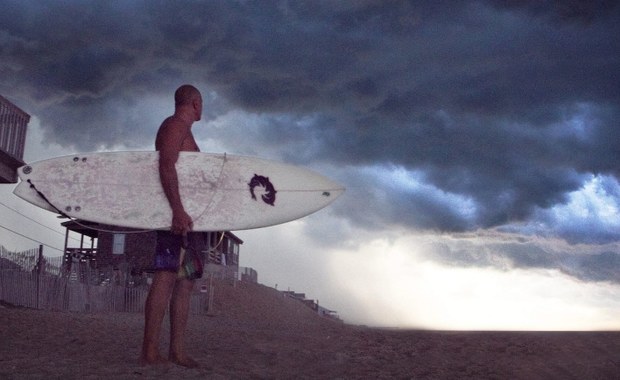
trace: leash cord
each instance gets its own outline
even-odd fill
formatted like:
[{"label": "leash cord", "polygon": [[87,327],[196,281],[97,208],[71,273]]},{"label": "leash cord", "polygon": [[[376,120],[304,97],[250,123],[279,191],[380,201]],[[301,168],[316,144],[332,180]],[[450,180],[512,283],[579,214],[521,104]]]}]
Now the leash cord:
[{"label": "leash cord", "polygon": [[30,185],[30,188],[34,190],[37,194],[39,196],[58,213],[61,217],[65,218],[74,223],[84,228],[94,230],[99,232],[131,234],[136,233],[143,233],[156,231],[152,229],[136,230],[111,230],[103,228],[91,226],[86,225],[82,223],[76,218],[71,217],[57,207],[39,190],[35,186],[29,178],[27,181]]}]

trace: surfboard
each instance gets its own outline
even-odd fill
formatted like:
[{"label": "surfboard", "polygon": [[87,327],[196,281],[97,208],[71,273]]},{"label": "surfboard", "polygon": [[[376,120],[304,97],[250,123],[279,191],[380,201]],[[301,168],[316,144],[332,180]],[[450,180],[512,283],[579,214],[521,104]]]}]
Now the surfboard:
[{"label": "surfboard", "polygon": [[[306,216],[327,206],[346,190],[337,183],[309,169],[265,159],[245,156],[182,151],[176,165],[179,181],[179,190],[185,209],[194,221],[194,231],[244,230],[276,225]],[[158,168],[159,152],[120,152],[103,152],[63,156],[31,163],[18,169],[20,182],[13,191],[15,195],[37,206],[53,212],[58,210],[72,218],[110,225],[142,229],[169,229],[172,213],[160,182]]]}]

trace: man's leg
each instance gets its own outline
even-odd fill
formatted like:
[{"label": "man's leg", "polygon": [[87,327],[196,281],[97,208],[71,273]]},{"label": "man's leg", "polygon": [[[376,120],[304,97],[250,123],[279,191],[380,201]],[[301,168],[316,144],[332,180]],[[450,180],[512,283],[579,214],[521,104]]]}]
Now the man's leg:
[{"label": "man's leg", "polygon": [[170,305],[170,315],[171,333],[169,359],[173,362],[180,365],[188,367],[197,367],[198,363],[192,359],[186,354],[184,349],[185,339],[185,334],[189,311],[191,296],[195,281],[186,279],[180,279],[176,281]]},{"label": "man's leg", "polygon": [[163,271],[156,271],[145,305],[145,324],[143,344],[141,360],[144,364],[156,364],[166,362],[166,359],[159,354],[159,346],[162,324],[166,309],[170,301],[171,295],[177,279],[177,274],[173,272]]}]

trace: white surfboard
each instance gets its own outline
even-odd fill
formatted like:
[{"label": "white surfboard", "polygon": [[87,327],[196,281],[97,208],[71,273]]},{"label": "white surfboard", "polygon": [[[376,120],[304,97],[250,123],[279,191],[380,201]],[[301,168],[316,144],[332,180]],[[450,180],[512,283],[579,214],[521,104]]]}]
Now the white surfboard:
[{"label": "white surfboard", "polygon": [[[328,205],[344,192],[344,187],[311,170],[269,160],[242,156],[193,152],[181,152],[176,168],[178,173],[180,193],[185,209],[194,221],[194,231],[242,230],[274,225],[298,219],[321,209]],[[21,181],[15,189],[14,194],[35,205],[54,212],[58,209],[72,218],[112,225],[143,229],[169,229],[172,213],[159,179],[158,164],[159,152],[106,152],[72,155],[40,161],[21,167],[18,172]]]}]

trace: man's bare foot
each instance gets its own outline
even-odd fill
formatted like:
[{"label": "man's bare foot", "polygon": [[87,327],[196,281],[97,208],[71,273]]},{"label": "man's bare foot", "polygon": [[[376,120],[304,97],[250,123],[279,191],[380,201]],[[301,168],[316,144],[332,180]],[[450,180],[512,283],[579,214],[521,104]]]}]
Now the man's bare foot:
[{"label": "man's bare foot", "polygon": [[141,356],[140,360],[140,364],[143,366],[164,366],[170,364],[170,361],[160,355],[155,355],[153,356]]},{"label": "man's bare foot", "polygon": [[200,366],[200,364],[191,358],[187,356],[178,356],[174,355],[176,356],[170,356],[169,360],[171,362],[184,367],[191,368],[196,368]]}]

